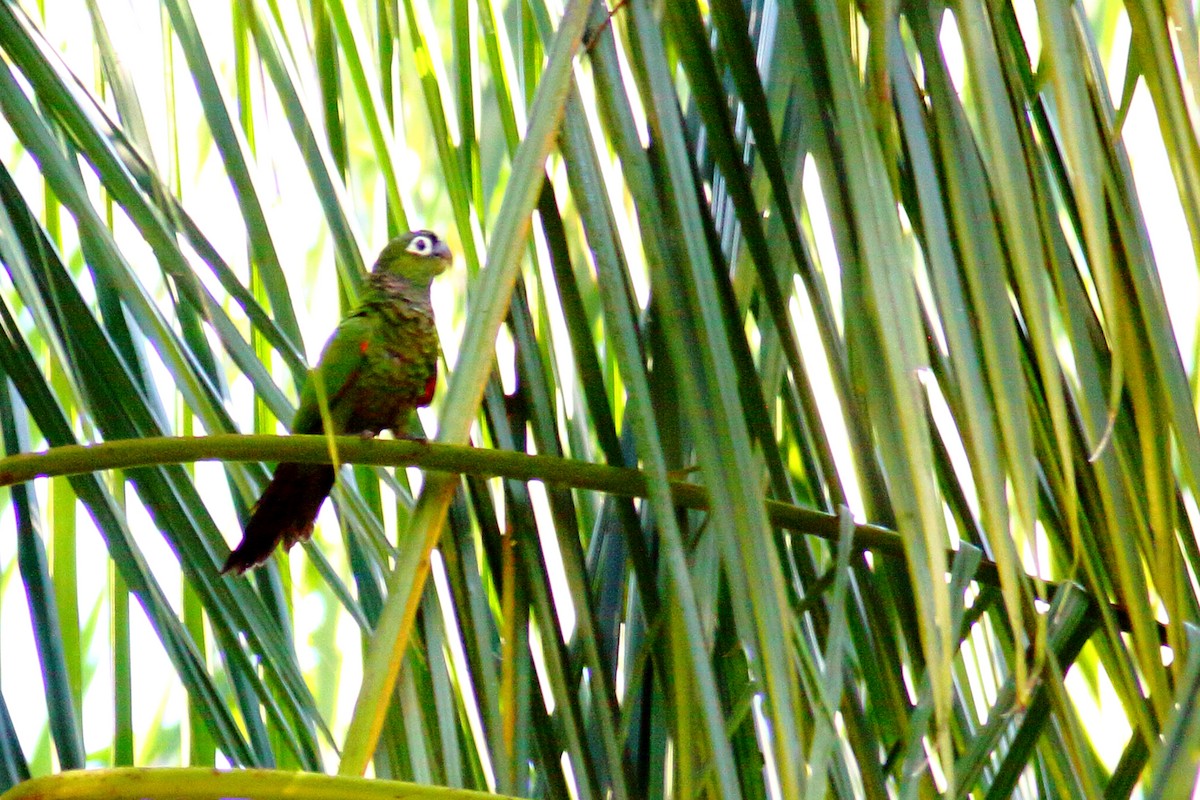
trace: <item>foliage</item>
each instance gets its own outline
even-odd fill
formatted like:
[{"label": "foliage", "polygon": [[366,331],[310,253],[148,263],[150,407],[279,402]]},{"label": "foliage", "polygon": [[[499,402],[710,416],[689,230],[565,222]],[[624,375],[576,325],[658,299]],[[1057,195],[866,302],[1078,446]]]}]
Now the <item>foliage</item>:
[{"label": "foliage", "polygon": [[[511,795],[584,798],[901,796],[1174,797],[1195,784],[1200,551],[1194,531],[1200,452],[1192,362],[1194,257],[1200,239],[1199,40],[1192,6],[1140,0],[1107,3],[764,0],[586,2],[427,0],[117,4],[0,2],[0,262],[0,430],[7,454],[104,442],[0,463],[7,493],[0,698],[0,784],[81,766],[226,765],[374,776]],[[436,295],[449,378],[424,422],[445,446],[336,441],[340,483],[314,542],[243,579],[216,573],[275,457],[329,458],[326,441],[225,437],[285,431],[304,369],[388,237],[417,226],[445,232],[460,258]],[[1165,252],[1152,216],[1165,197],[1188,234]],[[1164,155],[1172,181],[1144,192],[1142,148]],[[138,793],[137,772],[103,778],[114,797]],[[319,791],[361,792],[352,780]]]}]

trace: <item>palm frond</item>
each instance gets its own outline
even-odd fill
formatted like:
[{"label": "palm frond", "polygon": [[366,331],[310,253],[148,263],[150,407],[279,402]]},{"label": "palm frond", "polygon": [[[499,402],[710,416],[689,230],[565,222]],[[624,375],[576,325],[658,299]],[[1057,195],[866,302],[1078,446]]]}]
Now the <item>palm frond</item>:
[{"label": "palm frond", "polygon": [[[1193,527],[1200,463],[1194,382],[1197,308],[1177,287],[1194,284],[1200,213],[1195,13],[1176,4],[906,3],[752,0],[591,2],[241,0],[230,7],[170,0],[136,23],[161,37],[130,45],[127,9],[67,1],[0,4],[0,365],[1,481],[11,497],[0,599],[31,633],[37,657],[0,644],[0,781],[5,789],[53,768],[174,764],[339,771],[320,791],[358,793],[362,774],[522,797],[915,797],[941,793],[1031,797],[1174,796],[1193,787],[1199,551]],[[337,441],[338,490],[304,555],[280,556],[246,580],[217,572],[274,459],[330,460],[326,438],[261,436],[286,429],[312,349],[356,296],[374,250],[409,226],[443,231],[462,258],[435,290],[449,383],[423,421],[437,443]],[[1187,231],[1168,242],[1146,196],[1152,149],[1167,165],[1154,192],[1169,199]],[[196,791],[254,791],[254,784],[219,775]],[[140,773],[94,775],[127,792]],[[106,563],[82,562],[99,534]],[[172,669],[151,675],[150,653]],[[1129,26],[1127,54],[1112,34]],[[46,701],[14,687],[40,684]]]}]

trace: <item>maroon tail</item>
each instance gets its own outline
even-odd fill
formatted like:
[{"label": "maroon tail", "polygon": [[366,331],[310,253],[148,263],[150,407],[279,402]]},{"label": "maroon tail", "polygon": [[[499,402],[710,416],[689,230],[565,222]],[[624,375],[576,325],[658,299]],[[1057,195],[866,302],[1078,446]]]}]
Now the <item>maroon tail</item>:
[{"label": "maroon tail", "polygon": [[240,543],[230,554],[222,570],[222,574],[233,572],[240,574],[266,561],[280,541],[288,548],[310,537],[318,511],[331,490],[334,482],[334,471],[332,465],[320,464],[279,463],[272,479],[254,507]]}]

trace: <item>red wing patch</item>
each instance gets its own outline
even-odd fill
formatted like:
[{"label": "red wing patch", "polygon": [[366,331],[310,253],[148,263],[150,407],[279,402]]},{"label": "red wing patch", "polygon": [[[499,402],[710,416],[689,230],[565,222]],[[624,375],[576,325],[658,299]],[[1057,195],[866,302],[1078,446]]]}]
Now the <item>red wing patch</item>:
[{"label": "red wing patch", "polygon": [[437,374],[436,369],[427,379],[425,385],[423,394],[417,400],[416,405],[421,407],[429,405],[433,398],[437,383]]},{"label": "red wing patch", "polygon": [[364,355],[368,352],[369,346],[369,341],[364,340],[360,342],[359,348],[362,355]]}]

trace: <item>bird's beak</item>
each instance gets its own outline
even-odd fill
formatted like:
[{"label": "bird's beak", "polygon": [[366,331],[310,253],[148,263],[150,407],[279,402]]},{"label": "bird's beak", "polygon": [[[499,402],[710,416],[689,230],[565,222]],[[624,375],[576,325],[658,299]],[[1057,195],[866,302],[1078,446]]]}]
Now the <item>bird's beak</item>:
[{"label": "bird's beak", "polygon": [[439,239],[434,246],[432,254],[436,257],[449,263],[453,258],[452,253],[447,243]]}]

